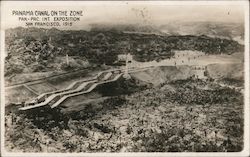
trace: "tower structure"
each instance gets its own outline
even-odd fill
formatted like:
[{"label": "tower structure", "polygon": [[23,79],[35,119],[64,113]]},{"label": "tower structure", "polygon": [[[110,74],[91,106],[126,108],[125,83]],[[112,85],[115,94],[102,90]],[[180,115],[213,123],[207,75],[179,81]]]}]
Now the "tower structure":
[{"label": "tower structure", "polygon": [[69,65],[69,61],[68,54],[66,54],[66,64]]},{"label": "tower structure", "polygon": [[132,78],[131,77],[128,72],[129,69],[132,62],[132,56],[130,54],[129,52],[126,56],[126,63],[124,71],[124,76],[123,74],[124,78],[128,79]]}]

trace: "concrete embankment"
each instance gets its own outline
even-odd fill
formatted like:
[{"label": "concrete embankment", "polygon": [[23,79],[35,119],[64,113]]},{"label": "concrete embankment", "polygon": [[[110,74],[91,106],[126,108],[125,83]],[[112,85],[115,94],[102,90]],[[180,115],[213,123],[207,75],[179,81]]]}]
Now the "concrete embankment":
[{"label": "concrete embankment", "polygon": [[215,79],[228,78],[236,79],[239,80],[243,80],[244,78],[244,66],[243,64],[235,63],[230,63],[228,64],[211,64],[207,66],[207,69],[210,76],[211,77]]},{"label": "concrete embankment", "polygon": [[186,79],[192,76],[198,76],[198,78],[205,78],[204,74],[205,70],[205,67],[207,67],[207,70],[208,76],[214,79],[230,78],[235,79],[243,79],[244,77],[244,68],[243,64],[230,63],[228,64],[210,64],[206,66],[200,67],[194,66],[188,66],[184,65],[178,66],[162,66],[156,67],[143,71],[132,73],[131,76],[138,80],[148,83],[150,83],[156,86],[160,85],[161,83],[165,83],[170,81],[177,80]]},{"label": "concrete embankment", "polygon": [[131,76],[138,80],[148,83],[151,83],[156,86],[162,83],[169,81],[181,79],[185,79],[193,75],[191,74],[192,68],[189,66],[161,66],[159,67],[155,67],[151,69],[148,69],[144,71],[136,72],[131,74]]}]

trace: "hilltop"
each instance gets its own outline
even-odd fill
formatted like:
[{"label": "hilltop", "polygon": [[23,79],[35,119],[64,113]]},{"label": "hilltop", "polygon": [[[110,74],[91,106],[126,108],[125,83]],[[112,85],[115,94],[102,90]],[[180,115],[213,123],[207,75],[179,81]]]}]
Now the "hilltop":
[{"label": "hilltop", "polygon": [[[36,28],[26,28],[18,27],[16,28],[6,30],[6,47],[5,72],[5,76],[24,72],[28,73],[33,72],[70,70],[97,65],[109,65],[114,66],[118,59],[119,54],[131,53],[136,61],[145,62],[156,60],[157,61],[170,58],[174,55],[174,50],[186,50],[201,51],[207,54],[232,54],[236,52],[243,52],[245,46],[232,39],[213,37],[205,35],[173,35],[159,34],[159,32],[149,31],[145,31],[138,33],[138,30],[130,29],[130,33],[125,31],[103,30],[94,29],[90,31],[78,30],[59,30],[54,28],[50,29]],[[70,64],[66,66],[65,59],[66,53],[69,56]],[[150,30],[148,26],[146,30]]]}]

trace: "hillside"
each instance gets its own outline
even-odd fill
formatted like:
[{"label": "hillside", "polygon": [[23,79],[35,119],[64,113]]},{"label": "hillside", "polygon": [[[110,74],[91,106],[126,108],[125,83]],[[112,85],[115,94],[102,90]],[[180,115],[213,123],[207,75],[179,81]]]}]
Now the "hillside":
[{"label": "hillside", "polygon": [[[34,72],[67,70],[78,69],[84,67],[88,67],[92,65],[100,65],[104,64],[109,65],[114,65],[119,54],[131,53],[136,61],[144,62],[156,60],[159,61],[163,59],[171,58],[174,54],[173,50],[193,50],[205,52],[207,54],[232,54],[236,52],[243,52],[244,46],[233,40],[229,39],[225,39],[203,35],[168,35],[170,36],[153,34],[129,33],[125,33],[118,31],[99,31],[93,30],[88,32],[86,31],[74,31],[58,30],[54,28],[50,29],[30,28],[25,28],[20,27],[6,30],[6,45],[5,74],[6,76],[23,72],[27,73]],[[66,53],[69,57],[69,64],[66,65]]]},{"label": "hillside", "polygon": [[98,100],[93,103],[86,104],[79,101],[78,106],[80,111],[68,115],[63,114],[57,110],[45,110],[45,112],[39,110],[28,113],[8,112],[5,119],[7,131],[5,133],[5,145],[7,150],[13,152],[92,152],[193,152],[240,152],[243,148],[244,117],[243,110],[243,94],[234,88],[223,87],[212,81],[187,79],[185,80],[174,80],[157,88],[149,88],[141,91],[125,95]]},{"label": "hillside", "polygon": [[244,43],[244,24],[240,23],[230,23],[216,22],[210,23],[212,22],[172,22],[174,23],[170,23],[163,25],[162,25],[158,28],[163,32],[168,34],[185,35],[206,35],[212,37],[224,38],[228,39],[232,39],[236,40],[241,43]]}]

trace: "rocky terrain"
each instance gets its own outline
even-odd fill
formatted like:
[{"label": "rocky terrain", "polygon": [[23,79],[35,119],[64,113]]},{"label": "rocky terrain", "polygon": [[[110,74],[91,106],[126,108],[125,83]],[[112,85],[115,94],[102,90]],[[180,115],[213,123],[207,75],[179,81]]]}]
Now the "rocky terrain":
[{"label": "rocky terrain", "polygon": [[[41,151],[50,152],[156,152],[204,152],[202,151],[222,152],[241,151],[243,146],[243,95],[238,89],[225,87],[212,80],[204,80],[190,79],[172,81],[166,84],[162,84],[157,86],[149,86],[138,91],[128,94],[109,98],[102,101],[87,105],[83,110],[69,114],[60,113],[60,110],[45,110],[33,111],[30,113],[9,112],[5,117],[6,122],[5,143],[7,150],[17,152],[21,151],[28,152],[37,152]],[[237,84],[230,81],[233,86]]]},{"label": "rocky terrain", "polygon": [[[130,73],[131,79],[123,79],[96,89],[91,93],[69,103],[54,109],[47,107],[21,112],[17,110],[17,106],[10,101],[17,98],[16,102],[25,101],[36,96],[23,86],[14,87],[6,90],[8,100],[13,104],[5,107],[5,147],[7,151],[14,152],[160,152],[238,152],[243,149],[244,123],[244,77],[243,56],[244,46],[242,41],[244,37],[242,25],[201,23],[196,25],[190,24],[180,27],[176,24],[163,25],[158,28],[126,26],[121,27],[95,26],[89,31],[77,31],[35,28],[17,28],[6,30],[5,79],[8,85],[27,81],[57,74],[61,77],[47,78],[42,82],[28,86],[40,94],[47,91],[65,88],[75,80],[90,77],[101,70],[120,67],[118,56],[122,54],[130,53],[136,63],[159,62],[163,60],[168,60],[168,65],[152,67],[142,71]],[[204,63],[209,62],[198,68],[192,64]],[[187,53],[193,53],[198,55],[187,55]],[[63,73],[68,73],[68,75],[59,75]],[[212,60],[217,62],[208,63]],[[76,70],[74,74],[69,73]],[[176,66],[176,61],[180,62]]]},{"label": "rocky terrain", "polygon": [[[131,53],[136,61],[144,62],[156,60],[157,61],[164,59],[170,58],[174,56],[174,50],[186,50],[201,51],[207,54],[231,54],[237,52],[243,52],[244,46],[240,44],[236,41],[230,38],[219,38],[216,36],[210,37],[206,35],[197,33],[197,35],[184,35],[148,34],[138,33],[135,31],[129,32],[118,30],[93,29],[90,31],[74,31],[58,30],[54,28],[50,29],[34,28],[25,28],[20,27],[6,30],[6,41],[5,76],[11,76],[15,74],[37,72],[60,71],[67,71],[90,67],[94,65],[102,65],[104,64],[113,66],[117,64],[119,54]],[[66,61],[66,55],[68,55],[68,61]]]}]

